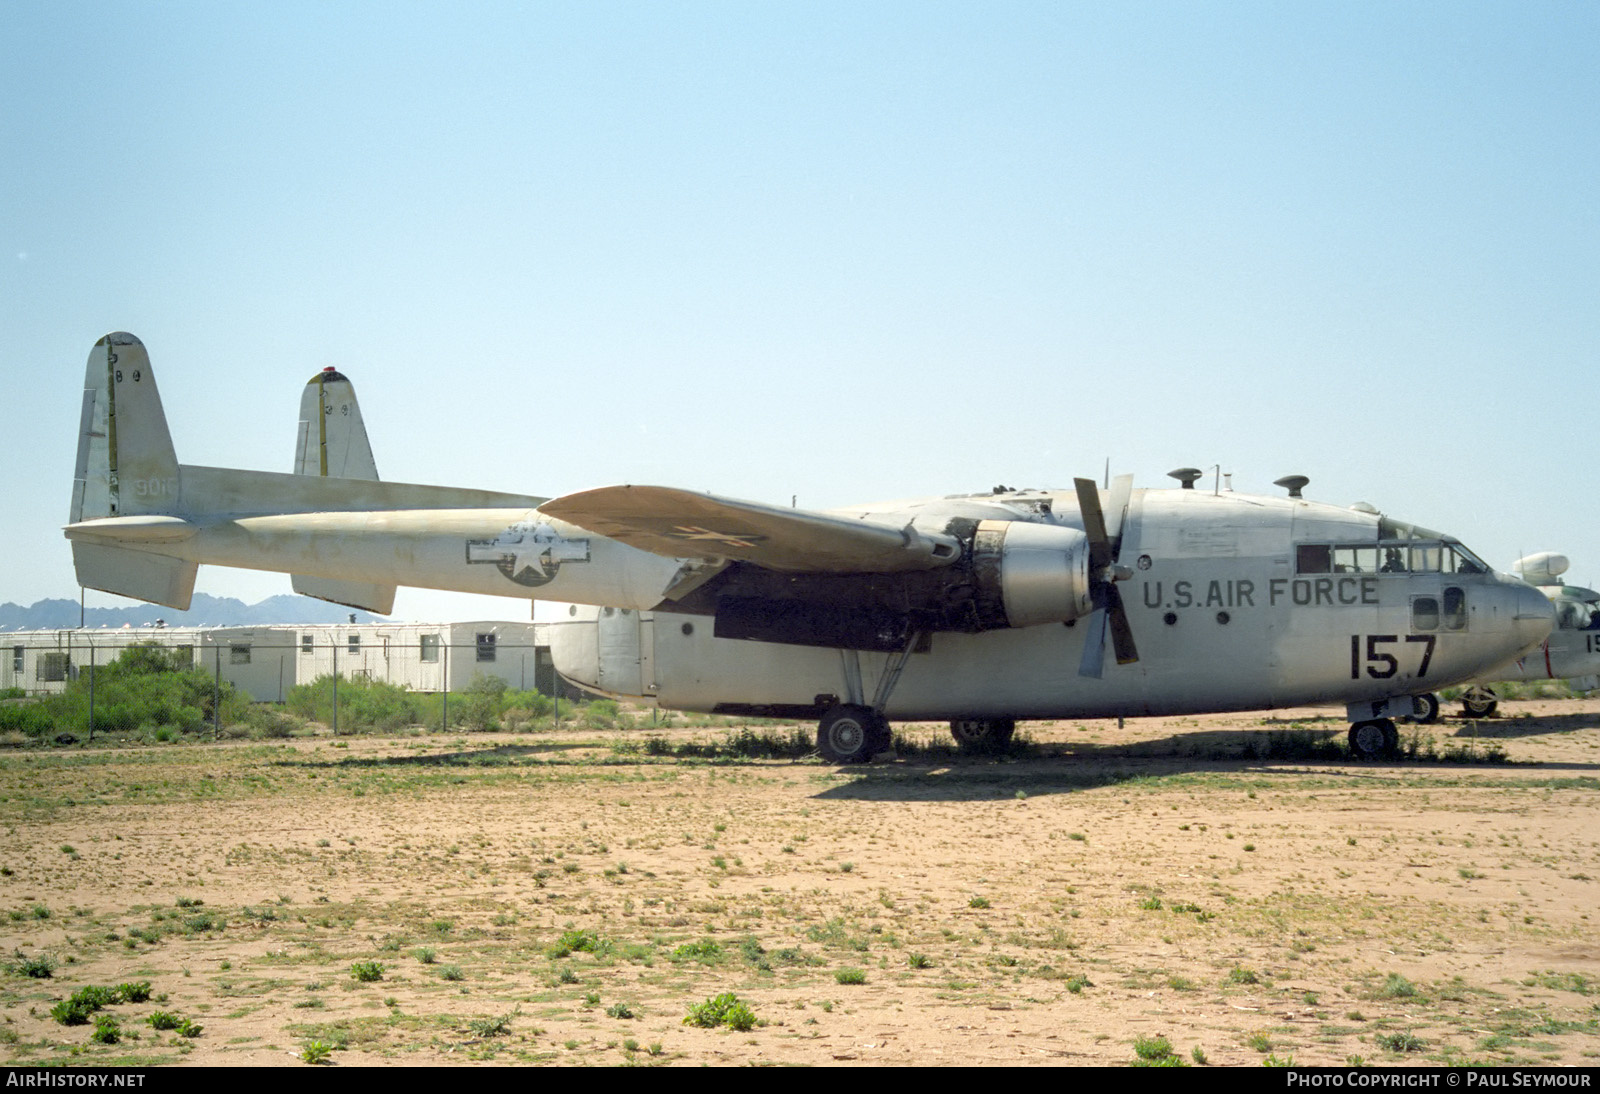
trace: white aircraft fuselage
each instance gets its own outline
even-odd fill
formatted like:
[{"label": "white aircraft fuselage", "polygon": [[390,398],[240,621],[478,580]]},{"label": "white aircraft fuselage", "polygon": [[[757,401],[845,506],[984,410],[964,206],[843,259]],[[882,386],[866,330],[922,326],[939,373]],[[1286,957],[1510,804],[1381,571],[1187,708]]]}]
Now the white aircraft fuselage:
[{"label": "white aircraft fuselage", "polygon": [[[885,713],[898,719],[1045,718],[1219,712],[1330,702],[1352,703],[1431,691],[1472,678],[1497,664],[1502,650],[1536,648],[1549,628],[1549,609],[1526,583],[1481,566],[1453,541],[1391,523],[1377,515],[1298,499],[1176,489],[1132,491],[1120,556],[1134,571],[1120,586],[1140,655],[1136,663],[1108,667],[1099,680],[1077,673],[1088,628],[1081,619],[975,633],[935,633],[908,659]],[[843,698],[841,659],[835,650],[717,638],[707,619],[665,610],[641,612],[582,611],[556,627],[552,650],[558,672],[591,689],[620,696],[650,696],[665,708],[708,712],[798,714]],[[928,503],[943,512],[970,504],[977,511],[1008,504],[1047,510],[1067,528],[1080,525],[1071,492],[1029,492]],[[861,654],[866,690],[894,663],[894,653]],[[553,583],[548,595],[582,602],[562,585]],[[902,523],[915,506],[878,514]]]}]

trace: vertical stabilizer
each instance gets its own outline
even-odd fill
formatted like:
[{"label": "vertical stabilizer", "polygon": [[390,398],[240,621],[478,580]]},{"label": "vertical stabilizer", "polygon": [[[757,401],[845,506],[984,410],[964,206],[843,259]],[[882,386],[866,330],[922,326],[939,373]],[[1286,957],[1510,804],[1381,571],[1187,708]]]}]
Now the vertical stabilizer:
[{"label": "vertical stabilizer", "polygon": [[330,366],[312,378],[303,389],[294,470],[296,474],[377,481],[379,477],[353,385],[344,375]]},{"label": "vertical stabilizer", "polygon": [[72,523],[97,518],[154,513],[177,513],[179,500],[179,471],[162,405],[144,345],[133,335],[119,331],[101,338],[90,353],[86,369],[71,514]]},{"label": "vertical stabilizer", "polygon": [[[377,481],[379,477],[353,385],[346,377],[330,366],[312,378],[303,389],[298,427],[294,472],[300,475]],[[292,576],[292,588],[299,594],[384,615],[392,613],[396,585],[339,580],[296,574]]]},{"label": "vertical stabilizer", "polygon": [[[71,522],[145,514],[176,514],[180,502],[179,472],[166,420],[145,347],[134,335],[119,331],[100,338],[90,353],[86,369],[71,508]],[[189,608],[197,564],[121,546],[73,542],[74,561],[79,585],[183,609]]]}]

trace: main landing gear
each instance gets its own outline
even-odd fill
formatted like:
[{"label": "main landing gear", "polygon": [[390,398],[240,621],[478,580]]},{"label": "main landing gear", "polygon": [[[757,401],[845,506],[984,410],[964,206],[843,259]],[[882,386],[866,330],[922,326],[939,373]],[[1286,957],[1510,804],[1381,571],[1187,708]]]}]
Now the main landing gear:
[{"label": "main landing gear", "polygon": [[859,652],[852,649],[840,649],[842,677],[847,701],[829,706],[820,723],[817,736],[817,751],[830,762],[841,763],[865,762],[892,748],[892,737],[888,720],[883,712],[917,641],[918,635],[912,635],[904,648],[887,659],[870,703],[865,702]]},{"label": "main landing gear", "polygon": [[1437,695],[1431,692],[1413,696],[1414,711],[1409,720],[1415,724],[1432,724],[1436,722],[1440,714],[1440,701]]},{"label": "main landing gear", "polygon": [[1015,729],[1015,722],[1010,719],[957,719],[950,722],[951,733],[960,749],[965,753],[984,755],[1003,752],[1010,745]]},{"label": "main landing gear", "polygon": [[888,750],[891,744],[891,734],[889,724],[883,714],[865,705],[847,703],[832,707],[823,718],[818,729],[817,744],[819,753],[830,762],[839,763],[865,762],[880,753]]},{"label": "main landing gear", "polygon": [[1399,734],[1394,722],[1387,718],[1357,722],[1350,727],[1348,738],[1351,755],[1360,760],[1376,760],[1389,758],[1397,754],[1399,746]]}]

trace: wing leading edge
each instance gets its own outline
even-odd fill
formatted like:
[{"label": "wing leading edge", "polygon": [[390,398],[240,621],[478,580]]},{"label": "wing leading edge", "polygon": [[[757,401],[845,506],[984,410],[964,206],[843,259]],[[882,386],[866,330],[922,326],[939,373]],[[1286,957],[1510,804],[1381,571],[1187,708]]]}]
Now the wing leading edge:
[{"label": "wing leading edge", "polygon": [[957,560],[962,552],[953,536],[916,530],[909,522],[903,528],[868,518],[856,519],[807,510],[790,509],[666,487],[625,485],[585,491],[555,499],[539,507],[541,512],[634,547],[666,557],[742,561],[777,571],[795,573],[887,573],[936,569]]}]

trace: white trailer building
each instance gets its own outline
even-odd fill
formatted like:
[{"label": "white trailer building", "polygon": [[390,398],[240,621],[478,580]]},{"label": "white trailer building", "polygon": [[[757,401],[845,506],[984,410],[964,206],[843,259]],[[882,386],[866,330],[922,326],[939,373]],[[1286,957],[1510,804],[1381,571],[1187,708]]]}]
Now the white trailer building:
[{"label": "white trailer building", "polygon": [[553,694],[558,685],[544,633],[545,623],[489,621],[445,624],[379,623],[197,628],[177,627],[75,629],[0,632],[0,689],[17,688],[30,695],[60,693],[84,669],[113,661],[128,647],[145,643],[185,650],[196,665],[213,671],[259,702],[282,702],[292,687],[335,672],[343,678],[380,680],[421,692],[460,691],[479,673],[501,678],[509,687]]}]

